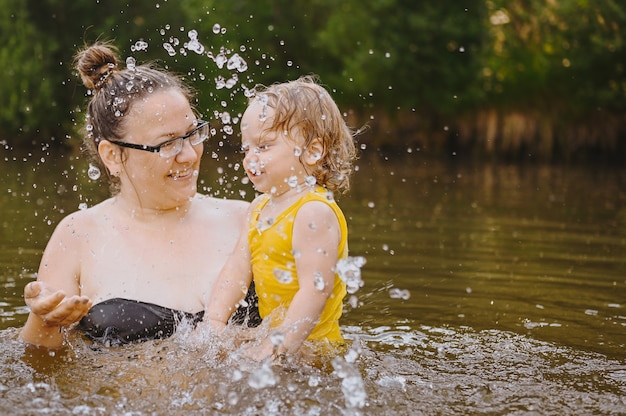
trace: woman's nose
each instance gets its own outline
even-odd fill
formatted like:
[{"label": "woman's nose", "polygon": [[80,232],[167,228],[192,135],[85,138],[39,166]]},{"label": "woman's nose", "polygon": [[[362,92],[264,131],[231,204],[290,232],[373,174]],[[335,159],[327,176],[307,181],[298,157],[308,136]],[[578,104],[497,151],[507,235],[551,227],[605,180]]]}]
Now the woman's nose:
[{"label": "woman's nose", "polygon": [[203,144],[196,145],[192,145],[189,140],[183,140],[183,146],[180,152],[176,157],[178,161],[194,160],[199,157],[201,153],[203,148]]}]

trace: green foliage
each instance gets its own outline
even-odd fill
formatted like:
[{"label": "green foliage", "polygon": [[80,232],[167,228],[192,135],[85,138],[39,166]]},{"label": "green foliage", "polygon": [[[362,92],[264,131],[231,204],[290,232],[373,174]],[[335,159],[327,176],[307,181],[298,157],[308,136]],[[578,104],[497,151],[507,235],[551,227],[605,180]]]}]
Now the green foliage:
[{"label": "green foliage", "polygon": [[3,69],[3,79],[0,85],[0,123],[4,131],[0,135],[0,139],[7,140],[5,136],[9,131],[13,134],[34,132],[48,112],[39,103],[52,103],[54,99],[54,94],[44,74],[46,67],[43,57],[45,48],[35,42],[30,43],[29,40],[36,39],[42,36],[31,22],[31,18],[25,3],[20,0],[9,0],[10,4],[5,4],[0,10],[0,18],[6,38],[2,41],[3,46],[0,50],[0,65]]},{"label": "green foliage", "polygon": [[[123,57],[132,56],[139,62],[154,61],[187,77],[199,93],[198,108],[206,118],[236,116],[245,108],[245,91],[258,83],[269,84],[313,73],[332,91],[342,109],[354,110],[362,116],[386,114],[391,119],[409,113],[432,119],[464,116],[486,109],[531,109],[554,118],[579,119],[600,110],[621,116],[626,110],[625,42],[626,30],[626,7],[618,0],[595,2],[583,0],[442,0],[435,2],[408,0],[289,0],[230,1],[206,0],[105,0],[82,1],[58,0],[6,0],[0,15],[3,36],[0,57],[4,78],[0,86],[0,139],[19,139],[26,143],[62,142],[81,122],[86,92],[72,68],[72,58],[79,47],[97,39],[114,40]],[[248,63],[245,72],[217,64],[218,55],[230,58],[238,54]],[[205,50],[197,52],[186,46],[194,35]],[[221,87],[221,81],[236,80],[233,87]],[[147,48],[136,48],[138,40],[146,42]]]},{"label": "green foliage", "polygon": [[613,0],[594,2],[574,0],[548,1],[544,0],[512,1],[499,0],[490,2],[490,16],[491,43],[484,51],[485,58],[484,84],[486,90],[490,92],[489,98],[513,104],[522,102],[552,108],[556,105],[567,108],[577,115],[602,108],[623,112],[626,108],[626,82],[624,70],[626,23],[626,7]]}]

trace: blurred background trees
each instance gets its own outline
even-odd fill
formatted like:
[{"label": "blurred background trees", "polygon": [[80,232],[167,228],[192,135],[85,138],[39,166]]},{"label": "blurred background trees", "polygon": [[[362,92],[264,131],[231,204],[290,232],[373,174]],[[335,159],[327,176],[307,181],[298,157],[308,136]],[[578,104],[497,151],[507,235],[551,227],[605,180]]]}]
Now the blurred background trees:
[{"label": "blurred background trees", "polygon": [[354,128],[369,124],[369,132],[359,139],[371,146],[383,146],[470,157],[552,160],[624,159],[626,152],[626,46],[626,7],[617,0],[501,0],[479,1],[447,0],[432,2],[409,0],[291,0],[259,1],[229,0],[132,1],[4,0],[0,10],[2,82],[0,86],[0,139],[8,145],[26,147],[78,145],[86,93],[71,65],[76,49],[97,39],[114,41],[123,57],[132,56],[139,62],[154,61],[184,75],[199,92],[198,107],[204,116],[215,121],[224,138],[235,141],[236,121],[246,102],[246,91],[258,83],[267,84],[313,73],[330,89]]}]

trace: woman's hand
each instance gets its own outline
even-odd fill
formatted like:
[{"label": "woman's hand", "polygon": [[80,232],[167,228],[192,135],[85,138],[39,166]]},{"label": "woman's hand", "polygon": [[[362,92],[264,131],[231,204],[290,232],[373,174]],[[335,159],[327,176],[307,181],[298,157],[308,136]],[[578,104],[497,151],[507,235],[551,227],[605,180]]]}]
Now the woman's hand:
[{"label": "woman's hand", "polygon": [[24,290],[25,301],[31,310],[41,321],[44,326],[51,327],[61,327],[68,326],[78,321],[88,312],[92,305],[92,301],[88,297],[79,295],[67,296],[63,290],[57,290],[42,282],[35,281],[27,284]]}]

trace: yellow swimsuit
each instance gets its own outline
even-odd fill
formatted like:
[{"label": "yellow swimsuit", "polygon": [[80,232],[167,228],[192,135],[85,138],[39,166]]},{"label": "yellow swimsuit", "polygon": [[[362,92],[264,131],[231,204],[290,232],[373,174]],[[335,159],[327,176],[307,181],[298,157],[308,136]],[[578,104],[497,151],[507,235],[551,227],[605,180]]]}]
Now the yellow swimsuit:
[{"label": "yellow swimsuit", "polygon": [[[314,191],[308,192],[291,206],[276,217],[271,224],[259,224],[259,214],[270,198],[265,195],[255,208],[249,226],[249,241],[253,274],[259,301],[259,313],[263,319],[271,314],[272,326],[278,325],[282,319],[279,315],[285,312],[299,288],[297,273],[292,245],[293,225],[298,210],[308,201],[320,201],[328,205],[335,212],[340,226],[341,238],[338,249],[339,259],[346,258],[348,253],[347,238],[347,225],[344,215],[332,197],[332,193],[321,187],[317,187]],[[344,342],[339,327],[339,321],[342,311],[344,298],[346,294],[346,284],[335,274],[333,290],[323,310],[318,323],[309,336],[308,340],[326,339],[332,342]]]}]

